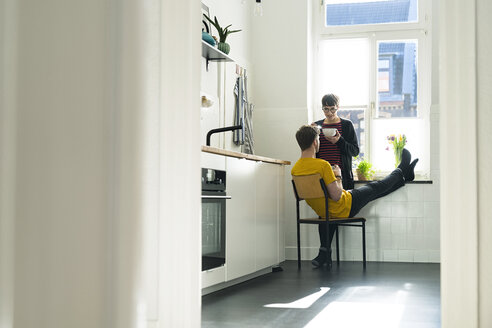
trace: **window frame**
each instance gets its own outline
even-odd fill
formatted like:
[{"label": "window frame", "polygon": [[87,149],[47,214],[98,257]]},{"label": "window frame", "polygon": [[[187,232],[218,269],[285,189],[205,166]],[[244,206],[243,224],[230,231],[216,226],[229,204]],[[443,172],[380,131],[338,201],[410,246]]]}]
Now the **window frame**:
[{"label": "window frame", "polygon": [[[312,76],[313,80],[312,101],[312,115],[316,117],[319,100],[316,95],[319,87],[320,77],[316,69],[319,65],[319,43],[326,40],[360,38],[368,38],[370,43],[370,51],[369,98],[364,110],[365,120],[365,149],[366,159],[371,161],[372,127],[374,120],[390,120],[394,118],[376,117],[378,101],[377,83],[378,75],[378,42],[416,40],[418,49],[417,56],[417,103],[418,113],[416,117],[397,118],[407,120],[422,120],[423,131],[426,142],[424,152],[427,156],[427,163],[423,163],[418,170],[418,175],[426,178],[430,176],[430,118],[431,96],[432,43],[431,32],[431,1],[418,0],[418,22],[413,22],[340,26],[325,26],[324,0],[320,0],[317,6],[313,6],[313,59],[313,69]],[[351,106],[344,107],[348,110]],[[344,108],[342,99],[342,104],[341,108]],[[380,172],[384,174],[388,172]]]}]

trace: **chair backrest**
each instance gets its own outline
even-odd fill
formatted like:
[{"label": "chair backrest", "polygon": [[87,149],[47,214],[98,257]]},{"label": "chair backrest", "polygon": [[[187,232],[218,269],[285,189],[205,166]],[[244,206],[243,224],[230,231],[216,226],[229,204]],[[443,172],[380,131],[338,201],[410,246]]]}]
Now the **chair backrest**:
[{"label": "chair backrest", "polygon": [[293,181],[294,185],[294,190],[298,198],[303,199],[320,198],[324,198],[328,196],[326,192],[326,187],[323,191],[322,184],[324,185],[324,181],[322,180],[321,175],[317,173],[317,174],[310,175],[296,176],[292,176]]}]

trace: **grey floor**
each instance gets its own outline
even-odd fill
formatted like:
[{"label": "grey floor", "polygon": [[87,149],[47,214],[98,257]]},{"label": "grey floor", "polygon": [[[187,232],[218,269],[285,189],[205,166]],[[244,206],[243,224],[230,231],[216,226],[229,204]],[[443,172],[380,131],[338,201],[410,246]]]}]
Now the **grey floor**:
[{"label": "grey floor", "polygon": [[385,327],[426,328],[440,327],[440,265],[436,264],[368,262],[366,272],[363,271],[361,262],[342,262],[338,268],[335,263],[333,269],[313,269],[308,261],[302,262],[302,270],[297,270],[297,261],[287,261],[282,264],[283,272],[274,272],[229,288],[202,297],[202,327]]}]

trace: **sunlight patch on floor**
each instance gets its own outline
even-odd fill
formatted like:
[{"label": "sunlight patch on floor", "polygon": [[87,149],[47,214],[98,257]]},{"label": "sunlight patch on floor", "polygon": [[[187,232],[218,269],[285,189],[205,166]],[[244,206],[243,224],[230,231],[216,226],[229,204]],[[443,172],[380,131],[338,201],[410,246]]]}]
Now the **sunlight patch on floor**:
[{"label": "sunlight patch on floor", "polygon": [[360,327],[369,328],[391,328],[398,327],[405,307],[401,304],[364,303],[356,302],[333,302],[328,305],[303,328],[325,327],[336,328]]},{"label": "sunlight patch on floor", "polygon": [[403,289],[390,293],[385,293],[384,288],[383,289],[372,286],[359,286],[348,288],[337,300],[330,303],[303,328],[324,327],[328,326],[331,328],[357,328],[361,327],[368,328],[391,328],[398,327],[402,317],[408,296],[408,290],[412,289],[412,284],[404,283]]},{"label": "sunlight patch on floor", "polygon": [[313,304],[321,297],[331,289],[327,287],[320,287],[320,291],[317,292],[307,296],[295,301],[288,303],[276,303],[264,305],[264,307],[273,308],[289,308],[304,309],[308,308]]}]

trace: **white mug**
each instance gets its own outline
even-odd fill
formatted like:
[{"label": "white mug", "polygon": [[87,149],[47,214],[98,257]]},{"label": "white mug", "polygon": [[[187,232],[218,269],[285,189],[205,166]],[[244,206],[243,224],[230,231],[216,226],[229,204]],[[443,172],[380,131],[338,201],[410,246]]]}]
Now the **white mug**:
[{"label": "white mug", "polygon": [[336,134],[336,128],[323,128],[322,130],[324,135],[330,137],[335,136]]}]

